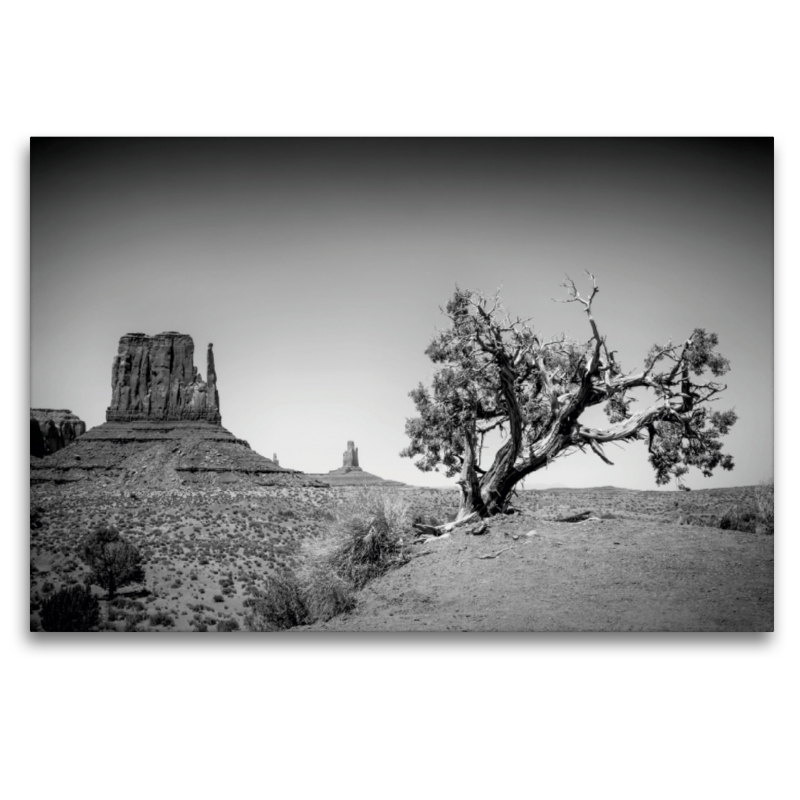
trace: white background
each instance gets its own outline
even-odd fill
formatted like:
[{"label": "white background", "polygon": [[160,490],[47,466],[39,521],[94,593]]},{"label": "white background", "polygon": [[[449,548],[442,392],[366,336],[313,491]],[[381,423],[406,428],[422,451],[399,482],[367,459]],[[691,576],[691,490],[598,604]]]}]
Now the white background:
[{"label": "white background", "polygon": [[[794,489],[790,346],[797,281],[798,157],[796,24],[782,3],[573,3],[566,5],[410,2],[398,3],[56,3],[18,4],[3,11],[2,223],[4,230],[4,447],[3,626],[3,785],[7,797],[437,797],[782,798],[797,790],[791,767],[797,748],[797,541],[784,497]],[[556,635],[179,637],[42,637],[27,633],[27,471],[25,414],[28,401],[28,137],[32,135],[200,135],[301,135],[767,135],[776,137],[776,476],[779,522],[776,538],[776,634],[724,635]]]}]

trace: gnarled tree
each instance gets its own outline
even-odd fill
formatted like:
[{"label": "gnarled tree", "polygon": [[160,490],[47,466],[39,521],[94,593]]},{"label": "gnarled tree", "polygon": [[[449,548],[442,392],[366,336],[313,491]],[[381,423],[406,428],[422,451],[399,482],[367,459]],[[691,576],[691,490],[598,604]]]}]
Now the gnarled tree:
[{"label": "gnarled tree", "polygon": [[114,599],[117,589],[135,583],[142,583],[145,579],[142,555],[134,545],[125,540],[115,528],[102,526],[82,539],[80,546],[80,555],[90,568],[89,582],[107,589],[109,598]]},{"label": "gnarled tree", "polygon": [[[697,327],[685,342],[653,346],[641,370],[625,373],[598,328],[591,309],[599,288],[593,275],[587,272],[592,284],[588,296],[581,295],[572,279],[563,284],[569,295],[563,302],[580,303],[587,316],[592,337],[584,344],[559,335],[545,342],[526,320],[508,316],[498,298],[458,288],[444,310],[451,326],[436,335],[425,352],[438,367],[430,389],[421,384],[410,394],[420,415],[407,420],[406,431],[412,443],[400,454],[415,459],[419,469],[429,471],[443,467],[448,477],[458,475],[463,500],[455,523],[505,512],[515,486],[524,478],[571,451],[590,451],[610,465],[603,444],[646,439],[657,485],[675,479],[683,489],[682,477],[694,466],[708,477],[716,467],[733,470],[732,456],[723,453],[720,439],[737,420],[734,411],[712,411],[709,405],[726,386],[702,377],[708,373],[717,378],[728,372],[730,362],[717,352],[718,337]],[[485,435],[499,430],[504,439],[487,470],[481,466]],[[601,403],[610,423],[601,430],[581,423],[584,411]],[[648,391],[652,401],[644,410],[632,412],[633,390]]]}]

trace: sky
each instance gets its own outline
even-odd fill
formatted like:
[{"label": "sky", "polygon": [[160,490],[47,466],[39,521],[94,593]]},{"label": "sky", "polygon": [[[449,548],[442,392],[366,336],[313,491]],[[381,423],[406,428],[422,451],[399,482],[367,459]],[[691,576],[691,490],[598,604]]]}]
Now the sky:
[{"label": "sky", "polygon": [[[500,294],[512,314],[530,318],[539,332],[589,339],[587,320],[576,305],[561,304],[565,274],[588,288],[583,270],[594,272],[600,289],[593,308],[597,324],[626,371],[639,368],[652,343],[686,339],[696,326],[719,333],[721,351],[732,363],[720,409],[735,408],[739,419],[725,443],[737,467],[708,479],[693,471],[685,481],[692,489],[755,484],[773,476],[773,139],[120,139],[32,139],[31,152],[31,407],[69,408],[91,427],[103,423],[111,394],[111,366],[120,336],[134,331],[189,333],[195,341],[195,363],[205,378],[205,348],[213,341],[223,425],[266,457],[277,453],[281,465],[316,474],[338,468],[348,440],[356,441],[362,468],[381,477],[429,487],[455,485],[442,474],[424,473],[398,454],[406,446],[405,419],[415,414],[408,392],[434,374],[424,349],[445,320],[440,311],[457,286]],[[561,458],[524,485],[656,487],[643,443],[606,447],[614,467],[588,453]]]}]

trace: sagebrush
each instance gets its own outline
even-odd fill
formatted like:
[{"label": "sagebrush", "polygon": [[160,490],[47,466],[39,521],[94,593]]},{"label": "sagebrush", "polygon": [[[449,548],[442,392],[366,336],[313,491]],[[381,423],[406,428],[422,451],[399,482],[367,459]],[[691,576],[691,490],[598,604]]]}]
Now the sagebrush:
[{"label": "sagebrush", "polygon": [[344,501],[334,512],[331,524],[321,535],[304,543],[302,550],[302,567],[295,573],[289,573],[270,579],[266,588],[250,603],[252,610],[246,621],[250,630],[262,631],[287,629],[319,620],[324,621],[353,608],[356,602],[356,592],[371,580],[408,561],[410,556],[411,514],[408,499],[399,492],[365,488]]}]

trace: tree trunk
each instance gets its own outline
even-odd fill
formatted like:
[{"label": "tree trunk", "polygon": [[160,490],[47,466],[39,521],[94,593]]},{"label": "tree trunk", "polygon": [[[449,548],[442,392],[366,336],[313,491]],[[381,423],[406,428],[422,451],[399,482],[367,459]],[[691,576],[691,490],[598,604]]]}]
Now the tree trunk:
[{"label": "tree trunk", "polygon": [[487,516],[481,493],[481,485],[477,475],[474,437],[468,432],[464,437],[465,451],[464,462],[458,484],[461,490],[461,505],[456,519],[457,523],[474,512],[481,516]]},{"label": "tree trunk", "polygon": [[461,505],[455,521],[458,522],[471,514],[481,517],[489,517],[506,511],[511,494],[515,486],[523,476],[516,476],[513,465],[503,461],[500,465],[496,465],[479,481],[475,469],[467,470],[468,474],[462,468],[462,476],[458,483],[461,489]]},{"label": "tree trunk", "polygon": [[491,468],[480,480],[478,490],[466,495],[462,487],[462,501],[457,520],[475,512],[483,518],[506,512],[513,491],[517,484],[530,474],[544,467],[561,452],[572,444],[569,438],[559,432],[559,428],[555,425],[550,434],[542,439],[535,453],[524,464],[517,466],[511,456],[512,452],[517,453],[512,441],[505,444],[498,453]]}]

